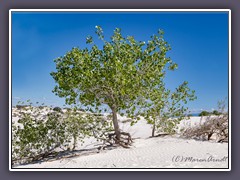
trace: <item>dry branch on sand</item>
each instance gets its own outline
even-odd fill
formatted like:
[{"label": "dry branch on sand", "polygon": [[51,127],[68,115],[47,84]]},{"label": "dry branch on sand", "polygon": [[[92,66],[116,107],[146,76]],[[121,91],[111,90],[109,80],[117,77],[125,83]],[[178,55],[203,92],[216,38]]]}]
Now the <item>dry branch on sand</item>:
[{"label": "dry branch on sand", "polygon": [[227,113],[216,116],[208,116],[204,122],[204,123],[198,125],[198,126],[186,128],[187,129],[183,130],[182,136],[186,138],[193,138],[199,140],[213,140],[216,142],[228,142],[228,113]]}]

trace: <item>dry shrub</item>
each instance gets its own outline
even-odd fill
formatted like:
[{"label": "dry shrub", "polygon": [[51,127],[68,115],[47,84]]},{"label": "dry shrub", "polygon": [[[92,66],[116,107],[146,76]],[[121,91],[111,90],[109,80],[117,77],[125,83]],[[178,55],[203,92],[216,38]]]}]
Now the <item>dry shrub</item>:
[{"label": "dry shrub", "polygon": [[183,137],[196,139],[199,140],[208,140],[213,139],[217,142],[228,142],[228,115],[226,114],[218,116],[215,117],[209,116],[208,116],[206,120],[203,124],[201,124],[198,126],[188,128],[183,131]]},{"label": "dry shrub", "polygon": [[221,114],[217,116],[207,116],[205,121],[204,122],[204,123],[198,125],[198,126],[186,128],[182,133],[182,136],[186,138],[191,138],[199,140],[213,140],[216,142],[228,142],[228,124],[229,116],[227,111],[227,113],[225,112],[224,114],[225,106],[225,101],[220,101],[218,104]]}]

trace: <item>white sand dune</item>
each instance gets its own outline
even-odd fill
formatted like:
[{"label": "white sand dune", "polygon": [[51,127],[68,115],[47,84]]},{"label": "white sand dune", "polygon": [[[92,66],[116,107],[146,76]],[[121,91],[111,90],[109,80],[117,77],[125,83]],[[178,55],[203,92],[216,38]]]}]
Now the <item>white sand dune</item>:
[{"label": "white sand dune", "polygon": [[[50,161],[41,162],[32,164],[16,166],[15,168],[89,168],[228,168],[228,143],[218,143],[203,141],[188,140],[176,137],[178,136],[173,137],[169,136],[162,137],[148,138],[151,134],[151,126],[142,119],[134,126],[130,126],[129,123],[120,123],[125,117],[119,117],[120,125],[121,129],[125,131],[130,132],[135,139],[130,149],[121,148],[121,147],[109,150],[105,150],[98,153],[89,153],[81,154],[78,156],[70,158],[66,158]],[[78,149],[88,149],[96,147],[99,142],[97,142],[92,138],[88,138],[83,145],[78,144]],[[180,127],[193,126],[198,124],[201,122],[200,117],[193,117],[189,120],[183,120],[180,125]]]},{"label": "white sand dune", "polygon": [[54,161],[48,162],[44,162],[19,166],[16,167],[27,168],[228,168],[228,148],[227,144],[223,144],[207,142],[203,142],[192,140],[185,140],[177,138],[167,137],[157,137],[159,138],[140,139],[136,139],[133,145],[130,149],[119,148],[110,150],[103,151],[99,153],[89,155],[79,156],[72,158],[66,158]]}]

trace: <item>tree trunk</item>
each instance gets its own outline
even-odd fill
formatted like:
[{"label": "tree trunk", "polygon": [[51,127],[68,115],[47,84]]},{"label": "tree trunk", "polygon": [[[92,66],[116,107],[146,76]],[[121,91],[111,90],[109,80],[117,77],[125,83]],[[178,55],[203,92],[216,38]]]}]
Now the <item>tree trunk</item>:
[{"label": "tree trunk", "polygon": [[120,140],[120,135],[121,137],[120,132],[120,131],[117,118],[117,111],[115,106],[114,106],[110,109],[112,109],[113,120],[114,130],[116,135],[116,139],[119,140]]},{"label": "tree trunk", "polygon": [[156,127],[155,123],[155,119],[154,121],[152,131],[152,137],[156,136],[155,135],[155,125]]}]

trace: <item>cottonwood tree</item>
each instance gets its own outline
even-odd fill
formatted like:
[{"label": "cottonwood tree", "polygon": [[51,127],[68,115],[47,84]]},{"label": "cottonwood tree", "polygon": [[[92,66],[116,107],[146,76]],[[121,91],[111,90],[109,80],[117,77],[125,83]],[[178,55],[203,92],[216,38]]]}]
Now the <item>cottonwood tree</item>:
[{"label": "cottonwood tree", "polygon": [[194,91],[191,91],[189,87],[188,86],[188,82],[184,81],[183,83],[172,92],[168,89],[167,90],[164,83],[161,84],[161,86],[154,87],[146,93],[148,102],[146,107],[145,107],[143,115],[149,124],[152,124],[152,137],[154,137],[156,131],[160,131],[162,133],[172,134],[175,133],[177,125],[182,119],[187,118],[188,108],[184,106],[189,101],[196,99],[196,97]]},{"label": "cottonwood tree", "polygon": [[[100,111],[103,104],[112,110],[112,120],[114,127],[114,138],[115,142],[120,144],[122,135],[126,135],[130,138],[129,134],[120,131],[118,120],[118,113],[123,113],[135,120],[139,119],[139,115],[145,115],[150,112],[146,107],[150,107],[152,103],[151,97],[160,98],[156,100],[161,101],[161,88],[164,88],[163,80],[168,69],[173,70],[178,67],[166,54],[171,48],[169,44],[164,40],[163,36],[164,32],[160,29],[156,35],[153,35],[148,42],[140,41],[135,40],[133,36],[123,37],[119,28],[116,29],[108,42],[104,37],[103,31],[100,26],[96,26],[96,33],[101,42],[101,48],[94,42],[92,36],[88,36],[86,42],[88,47],[80,48],[75,47],[63,56],[54,60],[56,64],[56,72],[52,72],[51,75],[57,83],[53,92],[60,97],[66,97],[66,104],[73,104],[79,101],[83,106],[88,107],[96,111]],[[165,97],[165,101],[169,98]],[[153,95],[154,93],[158,96]]]}]

